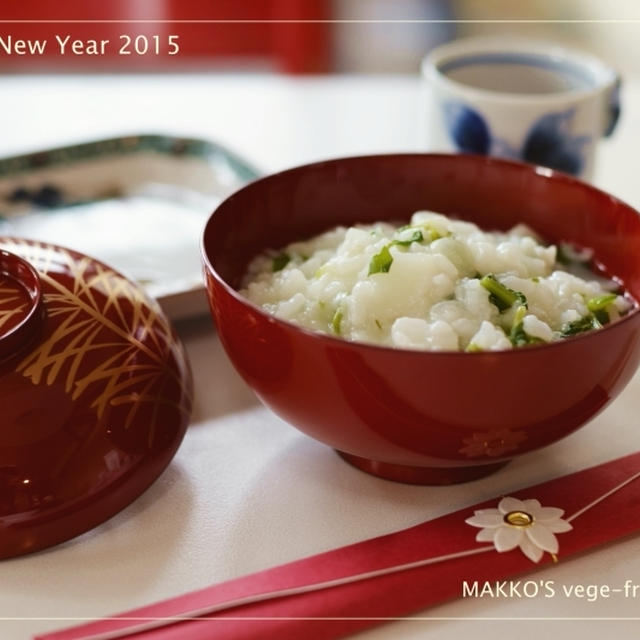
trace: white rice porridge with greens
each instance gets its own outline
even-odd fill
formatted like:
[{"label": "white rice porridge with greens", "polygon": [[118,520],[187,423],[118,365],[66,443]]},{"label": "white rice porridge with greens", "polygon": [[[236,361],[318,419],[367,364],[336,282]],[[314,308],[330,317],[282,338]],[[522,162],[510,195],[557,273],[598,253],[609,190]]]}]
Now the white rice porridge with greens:
[{"label": "white rice porridge with greens", "polygon": [[559,264],[557,247],[544,245],[531,230],[521,225],[506,232],[485,232],[474,224],[429,212],[416,212],[408,225],[396,226],[386,223],[336,228],[314,237],[256,257],[249,266],[241,293],[269,313],[312,330],[351,340],[408,349],[433,350],[493,351],[551,342],[601,327],[627,313],[633,307],[629,299],[614,291],[616,285],[592,275],[587,280],[572,274]]}]

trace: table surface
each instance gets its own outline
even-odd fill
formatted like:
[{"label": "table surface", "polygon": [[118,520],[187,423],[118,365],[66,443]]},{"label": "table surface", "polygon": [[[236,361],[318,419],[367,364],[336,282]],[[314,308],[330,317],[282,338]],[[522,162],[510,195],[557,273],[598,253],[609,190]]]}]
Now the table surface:
[{"label": "table surface", "polygon": [[[640,405],[640,374],[635,377],[619,398],[587,426],[555,445],[522,457],[491,477],[467,484],[440,488],[403,485],[376,479],[349,467],[328,448],[304,436],[262,407],[232,368],[207,317],[181,323],[178,328],[188,350],[197,384],[193,422],[172,464],[145,494],[108,522],[71,541],[27,557],[4,561],[0,566],[0,638],[20,640],[74,623],[70,619],[114,614],[181,593],[405,527],[516,489],[639,450],[640,440],[636,422]],[[6,76],[0,79],[0,156],[128,133],[160,132],[213,139],[230,146],[267,173],[309,161],[345,155],[422,149],[420,84],[417,77],[347,76],[296,79],[277,75],[161,74],[136,76]],[[462,599],[426,611],[415,619],[391,623],[357,635],[364,640],[435,637],[445,639],[472,633],[483,639],[517,628],[518,638],[533,638],[548,631],[568,637],[595,638],[610,630],[619,637],[633,637],[638,621],[602,619],[638,617],[638,601],[620,598],[593,601],[542,597],[531,599]],[[640,186],[635,158],[640,121],[640,81],[625,83],[623,117],[613,138],[602,143],[595,183],[640,208]],[[640,537],[540,571],[535,578],[566,584],[622,585],[628,579],[640,584]]]}]

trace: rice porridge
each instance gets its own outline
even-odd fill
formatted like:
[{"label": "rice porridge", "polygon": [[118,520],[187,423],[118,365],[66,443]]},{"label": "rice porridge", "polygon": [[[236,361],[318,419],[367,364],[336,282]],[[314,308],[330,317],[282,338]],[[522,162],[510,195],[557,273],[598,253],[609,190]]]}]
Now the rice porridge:
[{"label": "rice porridge", "polygon": [[496,350],[550,342],[602,327],[632,309],[631,301],[615,291],[615,283],[596,278],[592,273],[587,280],[568,272],[559,262],[558,247],[543,245],[531,230],[521,225],[506,232],[485,232],[474,224],[429,212],[416,212],[408,225],[397,226],[387,223],[336,228],[305,241],[293,243],[278,251],[269,251],[255,258],[249,266],[241,293],[269,313],[309,329],[351,340],[408,349],[481,351]]}]

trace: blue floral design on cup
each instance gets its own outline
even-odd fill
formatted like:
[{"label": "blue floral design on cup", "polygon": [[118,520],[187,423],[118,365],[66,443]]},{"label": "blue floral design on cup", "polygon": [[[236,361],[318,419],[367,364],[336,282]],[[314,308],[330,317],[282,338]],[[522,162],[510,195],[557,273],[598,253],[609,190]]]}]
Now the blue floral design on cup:
[{"label": "blue floral design on cup", "polygon": [[489,128],[482,116],[472,109],[459,103],[447,103],[444,108],[445,121],[450,136],[460,151],[468,153],[488,154],[490,150],[491,138]]},{"label": "blue floral design on cup", "polygon": [[583,168],[585,160],[582,148],[590,140],[590,136],[572,136],[569,131],[571,121],[574,115],[574,109],[563,112],[546,114],[536,121],[526,136],[520,155],[524,161],[549,167],[574,175],[579,175]]},{"label": "blue floral design on cup", "polygon": [[606,136],[610,136],[615,129],[621,114],[621,98],[620,98],[622,83],[620,76],[617,76],[610,93],[608,104],[608,119],[604,134]]},{"label": "blue floral design on cup", "polygon": [[576,136],[572,135],[570,130],[575,111],[574,109],[546,114],[536,120],[526,134],[524,140],[519,149],[515,149],[503,140],[492,136],[489,126],[481,114],[468,106],[460,103],[450,102],[444,105],[444,118],[448,133],[458,151],[469,153],[488,154],[521,160],[534,164],[542,165],[574,175],[579,175],[585,166],[584,149],[591,137],[586,135]]}]

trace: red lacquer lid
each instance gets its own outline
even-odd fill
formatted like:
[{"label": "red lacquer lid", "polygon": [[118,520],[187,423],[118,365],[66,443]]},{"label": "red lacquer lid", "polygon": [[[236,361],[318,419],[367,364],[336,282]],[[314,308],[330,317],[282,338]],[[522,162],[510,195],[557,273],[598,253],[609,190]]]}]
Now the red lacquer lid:
[{"label": "red lacquer lid", "polygon": [[76,536],[112,516],[142,493],[168,465],[183,437],[191,412],[192,380],[185,351],[163,312],[138,286],[104,264],[76,252],[48,244],[0,237],[0,559],[28,553]]}]

